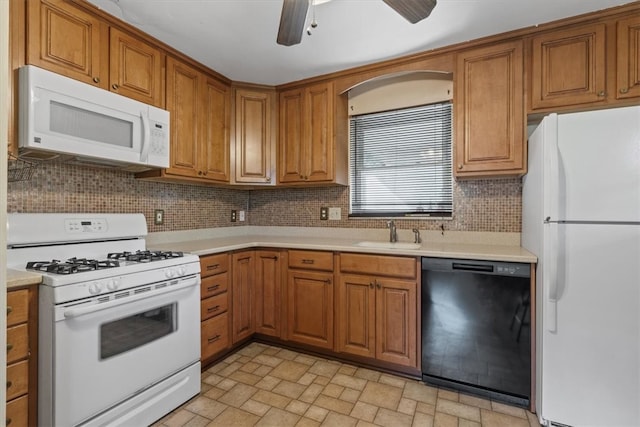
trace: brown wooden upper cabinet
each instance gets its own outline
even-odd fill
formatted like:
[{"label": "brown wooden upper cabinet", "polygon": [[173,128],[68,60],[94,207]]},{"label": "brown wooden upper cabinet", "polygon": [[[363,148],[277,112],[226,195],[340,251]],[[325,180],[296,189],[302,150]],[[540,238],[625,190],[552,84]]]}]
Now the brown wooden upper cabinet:
[{"label": "brown wooden upper cabinet", "polygon": [[164,93],[164,67],[165,55],[163,51],[137,38],[131,36],[109,25],[99,18],[64,0],[26,1],[27,7],[28,28],[27,35],[27,63],[35,65],[80,81],[90,84],[163,108],[165,104]]},{"label": "brown wooden upper cabinet", "polygon": [[523,41],[517,40],[463,51],[458,54],[455,78],[454,112],[455,126],[454,140],[455,154],[454,170],[456,178],[473,178],[489,176],[517,176],[526,173],[525,116],[523,66]]},{"label": "brown wooden upper cabinet", "polygon": [[137,174],[140,178],[185,179],[197,182],[229,183],[229,132],[230,110],[230,87],[186,63],[172,57],[168,57],[166,79],[167,107],[171,115],[170,167],[162,170],[154,170]]},{"label": "brown wooden upper cabinet", "polygon": [[[347,185],[346,160],[347,152],[337,147],[345,147],[336,139],[336,119],[345,121],[337,124],[347,129],[346,107],[338,108],[347,101],[335,95],[333,82],[325,82],[281,92],[279,98],[280,119],[279,130],[278,183],[285,184],[333,183]],[[344,118],[338,113],[345,110]]]},{"label": "brown wooden upper cabinet", "polygon": [[531,38],[531,111],[576,106],[587,104],[614,104],[619,101],[640,96],[640,15],[636,14],[622,19],[581,25],[540,34]]},{"label": "brown wooden upper cabinet", "polygon": [[239,87],[235,89],[234,126],[234,162],[233,184],[266,185],[275,185],[274,173],[275,165],[275,111],[276,95],[274,89],[255,87],[245,88]]}]

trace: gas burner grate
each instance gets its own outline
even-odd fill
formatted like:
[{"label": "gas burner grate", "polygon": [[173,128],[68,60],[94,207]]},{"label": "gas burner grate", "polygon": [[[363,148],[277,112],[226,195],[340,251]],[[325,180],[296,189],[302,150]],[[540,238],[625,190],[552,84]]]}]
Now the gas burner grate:
[{"label": "gas burner grate", "polygon": [[119,267],[119,262],[112,260],[95,260],[83,258],[71,258],[63,262],[59,260],[43,261],[32,261],[27,263],[26,269],[58,274],[71,274],[109,268]]},{"label": "gas burner grate", "polygon": [[108,259],[123,260],[135,262],[149,262],[163,260],[172,258],[176,258],[183,257],[183,252],[169,251],[152,251],[144,250],[146,251],[126,252],[109,253],[107,256]]}]

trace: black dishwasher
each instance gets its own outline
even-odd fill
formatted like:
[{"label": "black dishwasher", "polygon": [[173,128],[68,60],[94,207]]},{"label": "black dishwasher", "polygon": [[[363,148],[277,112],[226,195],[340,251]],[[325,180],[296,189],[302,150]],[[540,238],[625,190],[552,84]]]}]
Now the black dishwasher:
[{"label": "black dishwasher", "polygon": [[425,382],[472,393],[522,406],[529,406],[531,385],[530,265],[525,263],[497,262],[422,257],[421,317],[422,327],[422,375]]}]

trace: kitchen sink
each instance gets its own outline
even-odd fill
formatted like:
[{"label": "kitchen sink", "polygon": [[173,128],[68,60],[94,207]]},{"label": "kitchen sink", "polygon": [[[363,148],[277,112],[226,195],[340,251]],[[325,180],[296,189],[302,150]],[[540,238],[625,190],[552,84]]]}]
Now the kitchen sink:
[{"label": "kitchen sink", "polygon": [[395,242],[373,241],[362,241],[354,244],[356,245],[354,246],[386,249],[407,250],[413,250],[421,248],[421,243],[401,242]]}]

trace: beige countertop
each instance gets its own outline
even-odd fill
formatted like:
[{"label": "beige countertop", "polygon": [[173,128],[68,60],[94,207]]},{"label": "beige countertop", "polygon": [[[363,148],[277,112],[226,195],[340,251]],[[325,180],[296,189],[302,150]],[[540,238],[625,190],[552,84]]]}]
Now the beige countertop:
[{"label": "beige countertop", "polygon": [[[469,259],[532,263],[537,262],[537,257],[519,245],[519,234],[516,240],[513,236],[493,236],[504,233],[479,233],[475,235],[466,234],[444,238],[434,238],[441,233],[422,232],[424,240],[419,249],[393,249],[357,246],[357,243],[364,241],[388,241],[388,232],[376,230],[375,234],[363,234],[362,232],[344,231],[333,229],[299,229],[282,227],[278,230],[270,230],[277,227],[235,227],[248,230],[225,230],[192,232],[152,233],[147,238],[147,248],[155,250],[170,250],[187,252],[199,255],[204,255],[258,247],[271,248],[303,249],[348,252]],[[399,241],[410,242],[413,234],[405,230],[404,234],[399,234]]]},{"label": "beige countertop", "polygon": [[40,274],[32,272],[20,271],[11,269],[7,269],[7,289],[10,289],[16,287],[28,285],[32,285],[41,283],[42,276]]}]

